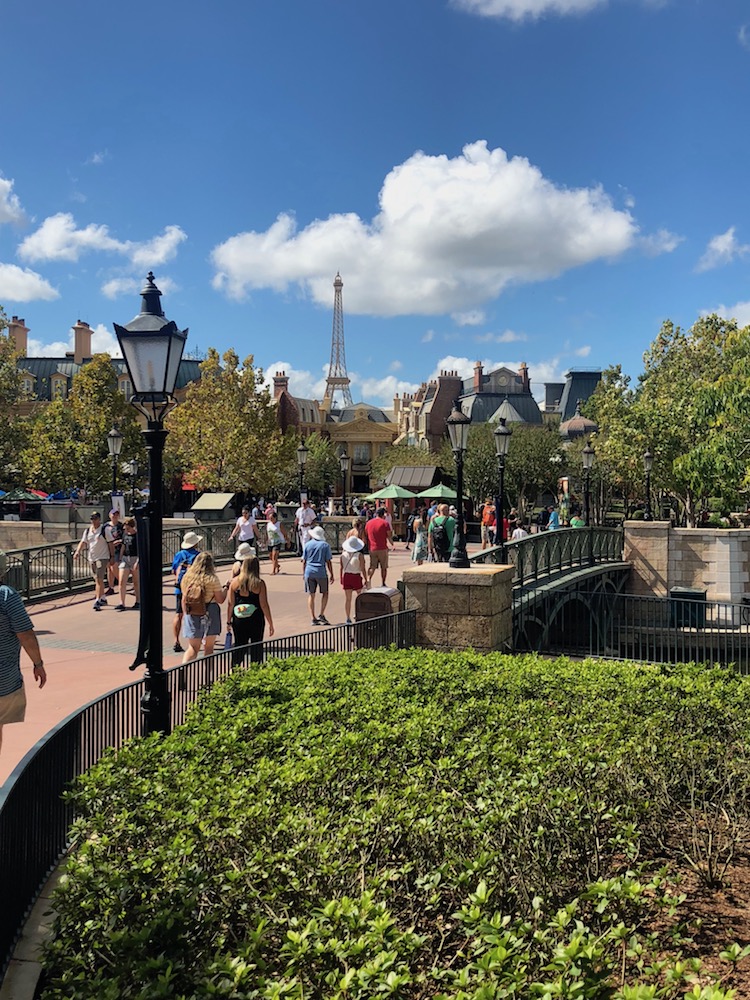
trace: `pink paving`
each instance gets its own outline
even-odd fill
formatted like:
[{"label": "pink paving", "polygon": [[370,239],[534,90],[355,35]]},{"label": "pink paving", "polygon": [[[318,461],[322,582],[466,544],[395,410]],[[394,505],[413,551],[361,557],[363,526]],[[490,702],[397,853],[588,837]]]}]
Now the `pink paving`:
[{"label": "pink paving", "polygon": [[[45,688],[40,692],[34,684],[30,662],[22,652],[22,667],[26,685],[28,704],[25,723],[4,726],[2,750],[0,754],[0,785],[32,746],[59,722],[88,702],[141,676],[143,667],[133,673],[128,670],[137,646],[138,612],[131,610],[118,613],[113,609],[120,597],[110,597],[108,606],[98,613],[92,611],[93,595],[79,593],[29,605],[29,611],[39,638],[48,678]],[[277,637],[293,635],[311,630],[303,588],[301,562],[294,557],[282,560],[282,574],[272,577],[268,562],[262,562],[263,575],[268,588],[270,606]],[[180,663],[181,655],[172,651],[173,590],[165,576],[163,608],[165,667]],[[334,556],[335,581],[325,615],[332,624],[341,624],[345,621],[343,592],[338,581],[338,557]],[[412,564],[402,542],[391,555],[387,584],[394,587],[404,568]],[[219,572],[223,581],[229,574],[229,566]],[[372,583],[380,585],[379,572]],[[135,599],[129,594],[128,604]],[[218,650],[223,640],[217,639]]]}]

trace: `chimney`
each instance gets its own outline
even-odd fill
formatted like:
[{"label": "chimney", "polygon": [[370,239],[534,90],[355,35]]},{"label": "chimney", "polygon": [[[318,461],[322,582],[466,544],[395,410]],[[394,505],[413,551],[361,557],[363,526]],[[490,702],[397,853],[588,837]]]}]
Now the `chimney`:
[{"label": "chimney", "polygon": [[519,373],[521,377],[524,392],[530,392],[530,382],[528,374],[528,370],[527,366],[525,362],[521,362],[519,369]]},{"label": "chimney", "polygon": [[91,345],[92,331],[89,324],[79,319],[73,328],[74,334],[74,349],[73,354],[74,362],[79,365],[83,363],[84,359],[91,357],[92,350]]},{"label": "chimney", "polygon": [[401,409],[401,399],[397,393],[393,398],[393,406],[394,416],[398,417]]},{"label": "chimney", "polygon": [[473,389],[474,393],[478,393],[482,392],[483,367],[481,362],[477,361],[474,366]]},{"label": "chimney", "polygon": [[274,375],[273,381],[274,391],[274,399],[278,399],[283,392],[288,390],[288,386],[289,380],[284,371],[277,371]]},{"label": "chimney", "polygon": [[9,337],[14,343],[16,352],[26,358],[28,349],[28,335],[29,329],[25,325],[25,319],[13,316],[8,325],[8,333]]}]

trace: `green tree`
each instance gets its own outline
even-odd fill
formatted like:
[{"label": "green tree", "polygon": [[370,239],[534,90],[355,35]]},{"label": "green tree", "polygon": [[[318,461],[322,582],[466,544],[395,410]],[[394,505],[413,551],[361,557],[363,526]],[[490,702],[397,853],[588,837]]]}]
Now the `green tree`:
[{"label": "green tree", "polygon": [[52,492],[76,486],[85,486],[89,492],[102,492],[110,488],[112,464],[107,445],[107,435],[114,425],[118,426],[124,438],[120,461],[128,461],[134,457],[143,463],[145,459],[141,433],[134,409],[117,387],[117,376],[108,354],[98,354],[73,377],[68,399],[41,405],[31,419],[27,446],[20,453],[20,463],[26,485],[42,485]]},{"label": "green tree", "polygon": [[27,420],[18,418],[8,419],[7,416],[25,397],[23,389],[23,376],[17,365],[18,356],[14,343],[4,332],[7,326],[6,314],[0,306],[0,409],[6,416],[0,425],[0,475],[2,482],[9,482],[11,471],[17,467],[19,455],[24,445],[28,424]]},{"label": "green tree", "polygon": [[533,505],[538,494],[543,491],[557,493],[557,481],[561,473],[562,453],[558,427],[546,425],[513,424],[506,464],[505,481],[506,493],[520,512],[524,512],[529,504]]},{"label": "green tree", "polygon": [[217,349],[209,348],[206,358],[200,365],[201,379],[188,387],[185,401],[170,414],[166,423],[169,432],[165,452],[165,462],[171,470],[181,470],[201,490],[263,493],[274,487],[291,459],[297,441],[290,435],[284,436],[277,426],[276,411],[267,388],[263,384],[263,371],[255,366],[253,356],[248,356],[241,364],[237,354],[230,349],[220,357]]},{"label": "green tree", "polygon": [[[306,489],[321,496],[327,496],[330,487],[335,487],[342,480],[338,453],[330,440],[318,432],[314,432],[305,439],[305,445],[308,450],[304,474],[304,485]],[[278,479],[278,489],[285,495],[295,495],[299,488],[299,468],[296,455],[296,449],[300,441],[296,434],[291,434],[290,441],[292,456],[282,471]]]}]

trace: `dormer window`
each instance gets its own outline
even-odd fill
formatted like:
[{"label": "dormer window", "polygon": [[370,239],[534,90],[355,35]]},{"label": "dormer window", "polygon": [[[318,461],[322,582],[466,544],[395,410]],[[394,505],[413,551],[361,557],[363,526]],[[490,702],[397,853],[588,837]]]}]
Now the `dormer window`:
[{"label": "dormer window", "polygon": [[34,381],[30,378],[23,378],[22,383],[22,390],[25,395],[29,395],[33,394],[34,390]]},{"label": "dormer window", "polygon": [[65,399],[67,394],[67,380],[63,377],[52,377],[52,399],[57,400]]},{"label": "dormer window", "polygon": [[119,378],[119,388],[127,402],[131,400],[133,393],[132,383],[130,379],[125,377]]}]

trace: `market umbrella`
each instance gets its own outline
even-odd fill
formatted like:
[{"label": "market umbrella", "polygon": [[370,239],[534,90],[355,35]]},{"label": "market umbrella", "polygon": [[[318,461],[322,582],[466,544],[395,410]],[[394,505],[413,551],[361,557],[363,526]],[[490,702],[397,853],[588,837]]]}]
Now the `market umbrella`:
[{"label": "market umbrella", "polygon": [[3,499],[7,502],[18,502],[22,501],[31,502],[39,502],[40,498],[39,496],[32,492],[21,488],[17,488],[8,492]]},{"label": "market umbrella", "polygon": [[0,498],[2,498],[6,496],[6,492],[2,490],[0,490]]},{"label": "market umbrella", "polygon": [[397,485],[391,484],[366,497],[366,501],[373,501],[391,499],[411,499],[416,496],[414,493]]},{"label": "market umbrella", "polygon": [[29,492],[34,494],[37,498],[43,499],[47,499],[49,496],[49,494],[43,491],[34,489]]},{"label": "market umbrella", "polygon": [[441,483],[428,488],[417,494],[417,497],[424,498],[446,500],[455,500],[457,497],[456,491]]}]

